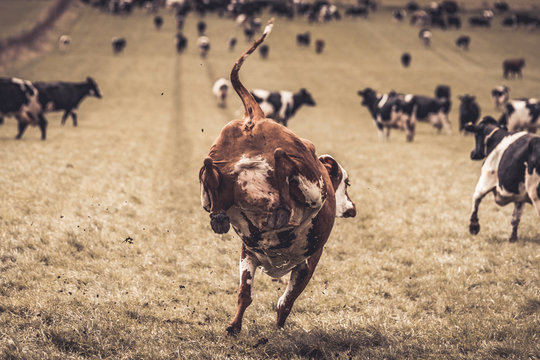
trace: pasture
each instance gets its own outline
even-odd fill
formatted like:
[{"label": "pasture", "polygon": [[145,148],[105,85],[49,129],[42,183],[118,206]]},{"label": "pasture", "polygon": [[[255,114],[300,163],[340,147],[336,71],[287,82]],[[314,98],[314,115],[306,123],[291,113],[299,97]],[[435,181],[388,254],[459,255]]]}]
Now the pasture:
[{"label": "pasture", "polygon": [[[277,281],[258,271],[254,280],[253,303],[246,312],[242,333],[237,337],[226,336],[225,328],[236,310],[240,240],[232,231],[219,237],[210,230],[208,214],[200,206],[198,171],[212,143],[225,123],[241,115],[241,103],[233,93],[226,109],[218,108],[210,89],[217,77],[227,77],[236,58],[248,46],[239,27],[229,19],[206,15],[211,48],[208,58],[201,59],[196,48],[196,15],[189,15],[183,31],[189,40],[187,51],[179,56],[174,49],[174,15],[161,9],[165,22],[160,32],[154,29],[151,16],[137,10],[129,17],[115,17],[78,4],[72,11],[77,15],[62,31],[72,36],[72,47],[66,55],[54,49],[30,60],[12,63],[0,74],[34,80],[82,81],[90,74],[100,86],[104,99],[86,98],[78,111],[80,126],[60,125],[61,113],[47,114],[49,125],[47,141],[41,141],[37,128],[29,128],[21,141],[15,141],[16,121],[8,117],[0,130],[0,359],[256,359],[260,358],[411,359],[540,359],[540,222],[532,207],[526,204],[517,243],[508,243],[512,207],[498,207],[489,194],[480,207],[481,232],[474,237],[467,232],[471,198],[482,164],[468,159],[475,139],[457,133],[458,94],[475,94],[484,114],[496,115],[489,91],[498,84],[509,85],[512,97],[540,96],[540,31],[501,28],[498,15],[491,29],[434,30],[432,47],[426,50],[417,37],[419,28],[392,22],[390,10],[381,9],[368,18],[310,25],[303,20],[278,19],[267,43],[271,49],[267,61],[254,52],[239,74],[247,88],[310,90],[318,105],[301,109],[288,125],[297,135],[312,140],[319,154],[330,153],[350,172],[352,185],[349,192],[359,211],[354,219],[338,219],[313,278],[297,301],[283,330],[275,327],[275,303],[287,285],[285,278]],[[374,123],[355,92],[368,86],[382,92],[391,90],[430,95],[438,83],[452,86],[452,135],[438,135],[428,124],[419,124],[414,143],[406,143],[404,133],[393,130],[388,143],[379,143]],[[523,80],[503,80],[501,63],[505,57],[526,57]],[[323,54],[295,45],[295,34],[308,30],[327,41]],[[112,36],[125,36],[128,44],[122,55],[113,56],[110,44]],[[463,32],[472,37],[470,52],[457,51],[453,41]],[[412,54],[411,68],[403,69],[398,59],[405,50]],[[240,40],[236,50],[229,53],[225,41],[233,33]]]}]

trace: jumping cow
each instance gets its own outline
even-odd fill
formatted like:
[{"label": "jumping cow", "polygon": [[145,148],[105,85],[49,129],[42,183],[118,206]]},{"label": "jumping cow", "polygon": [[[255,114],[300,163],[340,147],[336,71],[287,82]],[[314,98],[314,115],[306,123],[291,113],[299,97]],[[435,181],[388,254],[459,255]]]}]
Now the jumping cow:
[{"label": "jumping cow", "polygon": [[45,141],[46,135],[47,121],[43,115],[42,108],[38,100],[38,90],[30,81],[17,78],[0,78],[0,123],[3,123],[3,116],[13,116],[17,119],[18,125],[18,132],[16,139],[21,138],[28,125],[39,126],[41,131],[41,139]]},{"label": "jumping cow", "polygon": [[210,215],[210,223],[214,232],[220,234],[228,232],[231,225],[242,241],[240,260],[240,284],[236,314],[226,330],[231,336],[240,332],[245,309],[252,303],[251,293],[256,269],[261,266],[264,272],[275,278],[291,273],[287,287],[277,304],[277,326],[283,327],[295,301],[305,288],[313,274],[333,226],[336,216],[350,217],[355,216],[356,210],[346,191],[348,181],[347,172],[331,157],[317,158],[314,145],[309,141],[298,137],[284,126],[266,118],[258,104],[240,81],[238,73],[244,61],[264,40],[272,29],[272,19],[262,35],[235,63],[230,76],[233,87],[242,100],[245,110],[243,120],[232,120],[224,127],[212,146],[199,173],[202,206]]},{"label": "jumping cow", "polygon": [[64,111],[61,122],[64,125],[68,116],[71,115],[73,123],[73,126],[77,126],[77,115],[75,112],[82,100],[87,96],[92,96],[101,99],[102,95],[95,80],[88,76],[85,82],[35,82],[34,84],[39,93],[38,98],[41,106],[44,112],[57,111]]},{"label": "jumping cow", "polygon": [[470,124],[465,127],[466,130],[475,134],[475,147],[470,156],[472,160],[484,160],[480,176],[472,198],[472,209],[469,228],[471,234],[476,235],[480,230],[478,215],[478,209],[481,201],[490,191],[494,193],[495,201],[498,205],[503,206],[513,202],[514,208],[511,224],[512,232],[509,241],[514,243],[517,239],[517,232],[524,203],[532,203],[539,216],[540,214],[540,137],[526,132],[511,133],[498,127],[496,121],[491,117],[487,116],[477,125]]},{"label": "jumping cow", "polygon": [[315,106],[316,104],[309,91],[303,88],[295,93],[288,91],[271,92],[266,90],[256,89],[251,92],[252,95],[264,112],[266,116],[273,119],[277,122],[287,126],[289,119],[296,114],[298,110],[302,105]]}]

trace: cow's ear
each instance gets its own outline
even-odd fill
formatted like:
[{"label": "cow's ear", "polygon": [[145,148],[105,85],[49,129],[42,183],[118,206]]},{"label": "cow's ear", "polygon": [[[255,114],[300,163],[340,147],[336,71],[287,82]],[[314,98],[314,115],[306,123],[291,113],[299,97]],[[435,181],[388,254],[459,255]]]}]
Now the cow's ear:
[{"label": "cow's ear", "polygon": [[498,124],[496,120],[492,117],[488,115],[483,118],[481,122],[484,124],[489,124],[498,126]]},{"label": "cow's ear", "polygon": [[337,177],[339,174],[339,166],[337,162],[334,158],[329,155],[322,155],[318,158],[326,169],[328,173],[331,177]]},{"label": "cow's ear", "polygon": [[467,123],[464,127],[465,130],[469,132],[475,133],[477,130],[477,129],[476,125],[471,122]]},{"label": "cow's ear", "polygon": [[475,101],[476,97],[473,95],[469,98],[471,98],[471,101]]},{"label": "cow's ear", "polygon": [[464,97],[460,95],[458,97],[459,100],[463,100]]}]

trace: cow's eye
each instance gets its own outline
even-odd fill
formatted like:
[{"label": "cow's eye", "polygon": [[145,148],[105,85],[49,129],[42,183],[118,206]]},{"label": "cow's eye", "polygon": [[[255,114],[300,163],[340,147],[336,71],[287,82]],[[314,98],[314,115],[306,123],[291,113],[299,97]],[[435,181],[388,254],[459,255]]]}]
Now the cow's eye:
[{"label": "cow's eye", "polygon": [[346,179],[345,181],[345,185],[348,187],[351,185],[349,179]]}]

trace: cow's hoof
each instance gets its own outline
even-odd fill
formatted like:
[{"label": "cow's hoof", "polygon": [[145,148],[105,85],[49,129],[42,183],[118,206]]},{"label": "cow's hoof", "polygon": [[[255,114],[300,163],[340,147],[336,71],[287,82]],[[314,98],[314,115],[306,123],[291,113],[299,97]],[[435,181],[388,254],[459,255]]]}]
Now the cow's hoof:
[{"label": "cow's hoof", "polygon": [[229,218],[225,213],[221,212],[220,213],[214,214],[210,214],[210,219],[211,217],[210,223],[213,231],[218,234],[223,234],[228,232],[230,228],[230,222]]},{"label": "cow's hoof", "polygon": [[274,227],[275,229],[279,229],[284,227],[288,224],[291,214],[291,210],[288,208],[283,206],[279,206],[274,212]]},{"label": "cow's hoof", "polygon": [[469,226],[469,230],[472,235],[474,235],[478,234],[480,230],[480,226],[478,222],[474,223],[471,222]]},{"label": "cow's hoof", "polygon": [[517,241],[517,236],[513,235],[509,238],[509,242],[513,243]]},{"label": "cow's hoof", "polygon": [[241,327],[239,326],[233,325],[229,325],[226,329],[228,335],[231,336],[235,336],[239,334],[241,330]]}]

